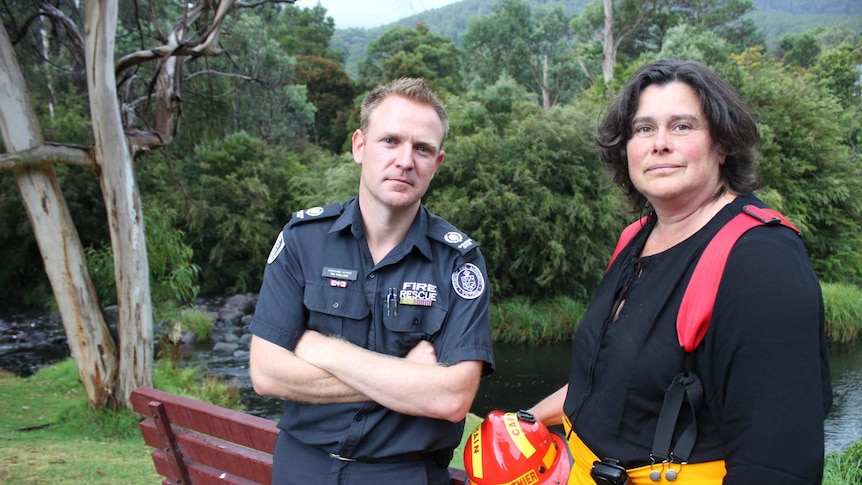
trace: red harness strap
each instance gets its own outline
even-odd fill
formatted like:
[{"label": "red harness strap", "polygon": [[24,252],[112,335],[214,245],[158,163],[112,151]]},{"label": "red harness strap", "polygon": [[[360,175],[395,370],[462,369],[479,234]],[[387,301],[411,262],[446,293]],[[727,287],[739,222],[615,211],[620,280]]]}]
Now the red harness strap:
[{"label": "red harness strap", "polygon": [[[721,279],[731,250],[738,239],[748,230],[761,225],[781,225],[791,228],[799,235],[799,230],[777,211],[746,205],[743,210],[721,228],[709,243],[696,264],[694,271],[685,291],[677,317],[678,340],[688,358],[698,346],[707,332]],[[650,458],[655,463],[686,463],[697,439],[696,413],[703,401],[703,388],[699,377],[693,372],[691,359],[687,358],[684,371],[676,376],[668,388],[659,414]],[[622,250],[646,224],[646,217],[629,225],[621,234],[608,268]],[[679,436],[677,442],[671,446],[679,415],[687,401],[692,420]],[[665,475],[668,480],[675,480],[677,471],[669,468]],[[651,471],[650,477],[654,482],[662,479],[659,471]]]},{"label": "red harness strap", "polygon": [[[677,331],[680,344],[687,352],[692,352],[701,342],[708,328],[721,278],[731,249],[739,238],[750,229],[762,225],[784,225],[799,234],[799,230],[785,217],[775,210],[746,205],[741,212],[723,226],[709,243],[698,261],[684,295],[677,318]],[[646,223],[646,216],[624,228],[622,232],[608,266],[610,266],[622,250]]]}]

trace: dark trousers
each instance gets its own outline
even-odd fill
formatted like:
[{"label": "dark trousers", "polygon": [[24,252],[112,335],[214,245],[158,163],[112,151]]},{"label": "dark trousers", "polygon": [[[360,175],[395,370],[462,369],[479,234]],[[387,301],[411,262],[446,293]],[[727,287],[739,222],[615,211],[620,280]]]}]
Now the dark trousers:
[{"label": "dark trousers", "polygon": [[273,455],[273,485],[388,485],[392,484],[407,485],[451,485],[451,478],[446,467],[441,468],[432,457],[424,460],[414,460],[388,463],[370,463],[341,461],[332,457],[327,453],[317,448],[303,444],[284,432],[280,432]]}]

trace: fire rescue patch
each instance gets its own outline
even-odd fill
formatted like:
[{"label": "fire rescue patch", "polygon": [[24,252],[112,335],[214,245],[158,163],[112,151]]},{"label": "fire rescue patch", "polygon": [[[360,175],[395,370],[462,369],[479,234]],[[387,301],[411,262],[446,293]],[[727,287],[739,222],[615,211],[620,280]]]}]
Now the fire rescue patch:
[{"label": "fire rescue patch", "polygon": [[459,268],[453,273],[451,278],[454,289],[457,294],[463,298],[471,300],[479,297],[484,292],[485,286],[485,282],[484,277],[478,267],[471,263],[466,263]]},{"label": "fire rescue patch", "polygon": [[407,305],[428,306],[432,306],[435,301],[437,301],[438,294],[436,285],[430,283],[412,282],[404,282],[399,293],[399,304]]},{"label": "fire rescue patch", "polygon": [[285,246],[283,234],[283,231],[281,231],[278,236],[273,247],[272,248],[270,253],[268,257],[267,264],[271,264],[278,256],[281,253]]}]

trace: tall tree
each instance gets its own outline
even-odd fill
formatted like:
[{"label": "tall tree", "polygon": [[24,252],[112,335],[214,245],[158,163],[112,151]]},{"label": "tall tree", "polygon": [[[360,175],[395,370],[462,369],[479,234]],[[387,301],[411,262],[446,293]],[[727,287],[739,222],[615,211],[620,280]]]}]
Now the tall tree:
[{"label": "tall tree", "polygon": [[741,17],[754,8],[750,0],[595,0],[586,6],[582,14],[573,20],[572,29],[578,36],[578,41],[583,44],[596,43],[601,46],[601,61],[603,78],[606,84],[613,80],[615,66],[620,62],[627,64],[644,52],[660,50],[666,30],[682,23],[712,31],[737,46],[745,46],[761,40],[756,35],[753,23]]},{"label": "tall tree", "polygon": [[570,99],[575,89],[584,79],[575,63],[571,32],[568,25],[570,18],[560,6],[544,6],[533,9],[525,0],[502,0],[494,6],[492,15],[471,19],[461,39],[464,50],[471,54],[465,58],[466,69],[471,77],[470,84],[492,85],[504,74],[538,95],[546,109],[562,100]]},{"label": "tall tree", "polygon": [[368,44],[365,58],[359,64],[359,85],[364,88],[369,88],[380,82],[404,76],[424,77],[435,90],[456,93],[462,90],[461,71],[461,58],[458,50],[451,38],[430,32],[424,24],[420,23],[415,28],[395,27],[385,32],[379,37]]},{"label": "tall tree", "polygon": [[[133,166],[134,155],[163,147],[171,141],[182,103],[183,64],[186,59],[221,54],[218,43],[225,18],[238,8],[262,5],[266,1],[250,4],[229,0],[214,3],[205,0],[187,3],[179,20],[167,31],[162,32],[158,18],[152,20],[159,44],[115,59],[118,23],[120,16],[118,0],[88,0],[83,7],[83,31],[75,24],[77,3],[69,6],[74,15],[67,15],[46,1],[36,1],[29,18],[47,17],[69,43],[69,49],[84,68],[94,139],[92,148],[55,146],[45,142],[6,28],[0,30],[0,51],[3,67],[0,77],[0,108],[6,152],[0,159],[0,167],[13,170],[37,240],[91,407],[126,405],[133,388],[152,383],[153,339],[152,306],[142,208]],[[64,162],[90,167],[99,178],[108,218],[113,253],[119,312],[119,345],[115,344],[104,322],[86,266],[81,247],[51,165]],[[122,103],[117,86],[133,78],[141,65],[156,63],[144,97]],[[151,129],[141,129],[137,113],[151,106]],[[15,38],[24,38],[29,21],[9,23],[23,27]],[[268,3],[291,3],[295,0],[272,0]]]},{"label": "tall tree", "polygon": [[628,219],[616,208],[621,207],[618,191],[611,190],[605,169],[597,159],[592,138],[602,101],[579,100],[542,109],[536,101],[537,96],[504,74],[496,83],[481,90],[471,91],[449,103],[453,137],[447,144],[447,157],[434,179],[426,201],[433,211],[446,217],[480,243],[486,255],[492,288],[497,298],[508,298],[516,295],[541,298],[565,295],[586,299],[601,277],[614,242],[613,237]]},{"label": "tall tree", "polygon": [[0,125],[7,154],[0,159],[0,167],[12,170],[41,252],[45,269],[54,292],[63,321],[72,354],[78,366],[78,371],[90,405],[95,407],[113,403],[114,383],[118,365],[116,347],[101,312],[93,285],[88,273],[85,255],[58,183],[52,162],[61,161],[88,166],[93,165],[86,151],[73,148],[52,147],[45,144],[39,122],[30,100],[26,85],[5,27],[0,22]]},{"label": "tall tree", "polygon": [[313,138],[318,144],[335,152],[340,151],[349,138],[349,130],[347,124],[353,104],[356,88],[341,65],[331,60],[314,56],[305,56],[301,55],[296,57],[297,61],[297,82],[307,87],[309,101],[316,107]]}]

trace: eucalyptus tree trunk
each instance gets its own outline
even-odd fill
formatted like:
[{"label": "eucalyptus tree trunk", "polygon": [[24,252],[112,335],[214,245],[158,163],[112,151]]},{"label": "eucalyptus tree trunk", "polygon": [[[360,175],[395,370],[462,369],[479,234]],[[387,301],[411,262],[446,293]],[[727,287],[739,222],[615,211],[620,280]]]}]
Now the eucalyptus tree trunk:
[{"label": "eucalyptus tree trunk", "polygon": [[107,213],[113,252],[119,315],[118,328],[119,332],[120,358],[118,381],[118,398],[124,405],[128,404],[132,390],[141,385],[152,385],[153,345],[153,319],[142,205],[135,177],[132,154],[120,117],[121,110],[117,96],[114,57],[116,28],[118,19],[118,2],[114,0],[88,0],[85,5],[85,62],[91,114],[95,142],[93,154]]},{"label": "eucalyptus tree trunk", "polygon": [[[129,54],[115,61],[115,39],[118,22],[118,0],[86,0],[83,37],[72,19],[49,2],[37,2],[40,13],[62,24],[72,52],[83,51],[94,140],[92,148],[84,149],[45,143],[6,30],[0,25],[0,125],[7,153],[0,153],[0,170],[13,170],[57,301],[70,346],[91,407],[128,406],[131,393],[137,386],[152,385],[153,352],[153,317],[142,205],[133,165],[135,153],[160,149],[172,140],[172,128],[181,112],[182,58],[219,55],[218,39],[227,14],[236,8],[251,8],[268,3],[292,3],[296,0],[262,0],[250,3],[233,0],[189,2],[181,18],[163,40],[163,45]],[[90,168],[99,178],[107,214],[113,253],[119,317],[118,325],[119,343],[115,343],[102,315],[86,264],[86,258],[52,167],[57,162]],[[134,103],[121,107],[116,87],[117,73],[147,62],[158,62],[155,89],[144,98],[155,101],[155,131],[140,130],[135,124]],[[190,29],[191,25],[208,13],[213,13],[206,30]],[[128,126],[122,125],[122,112],[128,113]],[[187,38],[192,31],[200,35],[194,39]]]},{"label": "eucalyptus tree trunk", "polygon": [[603,0],[604,10],[604,24],[602,65],[603,75],[605,83],[609,83],[613,78],[613,71],[616,61],[616,50],[617,46],[614,37],[613,12],[613,0]]},{"label": "eucalyptus tree trunk", "polygon": [[41,128],[31,103],[29,93],[5,28],[0,23],[0,127],[7,153],[13,155],[20,154],[22,159],[41,159],[44,163],[19,163],[9,162],[8,166],[13,172],[42,256],[44,267],[52,287],[70,348],[91,409],[115,404],[114,384],[117,371],[116,347],[104,319],[86,264],[86,257],[57,180],[52,162],[58,158],[80,158],[81,164],[86,163],[87,153],[56,147],[45,147]]}]

